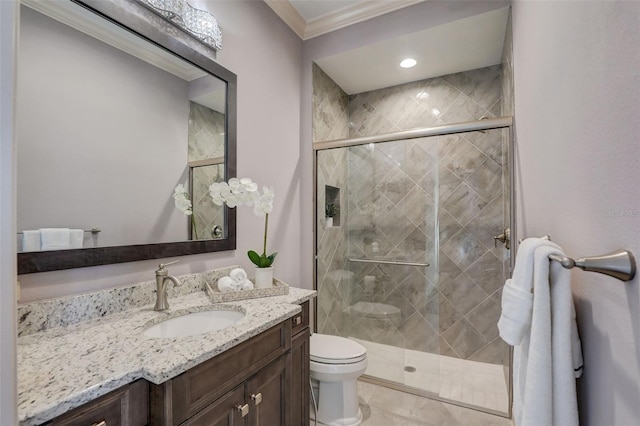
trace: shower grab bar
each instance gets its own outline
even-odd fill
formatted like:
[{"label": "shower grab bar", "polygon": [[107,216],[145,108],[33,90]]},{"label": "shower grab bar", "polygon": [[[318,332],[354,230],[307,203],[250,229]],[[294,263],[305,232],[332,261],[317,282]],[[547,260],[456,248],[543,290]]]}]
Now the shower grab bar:
[{"label": "shower grab bar", "polygon": [[[570,257],[563,257],[556,255],[549,255],[550,260],[559,262],[564,268],[569,269],[577,267],[585,271],[601,273],[618,279],[625,282],[633,279],[636,274],[636,263],[633,254],[627,250],[617,250],[607,254],[596,256],[581,257],[576,260]],[[548,234],[540,238],[550,240],[551,238]]]},{"label": "shower grab bar", "polygon": [[429,267],[431,265],[428,263],[406,262],[401,261],[383,260],[365,259],[361,259],[349,258],[348,260],[352,262],[365,263],[388,264],[392,265],[405,266]]},{"label": "shower grab bar", "polygon": [[[101,229],[96,227],[95,227],[88,230],[82,230],[86,233],[91,233],[95,235],[101,232]],[[23,234],[23,232],[21,231],[19,232],[16,233],[18,234]]]}]

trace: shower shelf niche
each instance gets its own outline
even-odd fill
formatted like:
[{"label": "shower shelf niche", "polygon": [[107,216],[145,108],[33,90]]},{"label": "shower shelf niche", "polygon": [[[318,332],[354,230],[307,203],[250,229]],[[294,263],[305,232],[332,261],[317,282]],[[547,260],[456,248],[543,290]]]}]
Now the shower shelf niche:
[{"label": "shower shelf niche", "polygon": [[325,204],[324,208],[325,214],[325,228],[336,227],[340,226],[340,188],[328,185],[325,185]]}]

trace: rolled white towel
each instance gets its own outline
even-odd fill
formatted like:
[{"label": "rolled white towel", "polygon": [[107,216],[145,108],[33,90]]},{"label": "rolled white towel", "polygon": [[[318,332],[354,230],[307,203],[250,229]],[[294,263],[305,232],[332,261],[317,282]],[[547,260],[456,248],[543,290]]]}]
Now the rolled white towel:
[{"label": "rolled white towel", "polygon": [[245,281],[246,281],[248,277],[246,272],[241,268],[234,268],[230,273],[229,275],[236,283],[241,284]]},{"label": "rolled white towel", "polygon": [[236,283],[233,279],[228,276],[224,276],[226,277],[221,277],[218,281],[217,285],[220,292],[224,292],[237,291],[236,284]]},{"label": "rolled white towel", "polygon": [[254,288],[254,286],[252,282],[248,279],[246,279],[241,285],[240,291],[241,290],[250,290]]}]

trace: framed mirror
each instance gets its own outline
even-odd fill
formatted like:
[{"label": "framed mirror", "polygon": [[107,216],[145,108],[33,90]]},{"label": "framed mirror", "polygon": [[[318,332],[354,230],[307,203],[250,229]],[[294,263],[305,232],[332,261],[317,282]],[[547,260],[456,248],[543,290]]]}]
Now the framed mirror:
[{"label": "framed mirror", "polygon": [[[215,62],[215,52],[133,0],[64,0],[52,2],[24,0],[21,7],[17,95],[18,161],[17,215],[18,219],[18,274],[24,274],[236,249],[236,210],[214,206],[208,195],[208,184],[236,176],[236,75]],[[174,189],[180,185],[186,187],[193,214],[185,215],[174,203]]]}]

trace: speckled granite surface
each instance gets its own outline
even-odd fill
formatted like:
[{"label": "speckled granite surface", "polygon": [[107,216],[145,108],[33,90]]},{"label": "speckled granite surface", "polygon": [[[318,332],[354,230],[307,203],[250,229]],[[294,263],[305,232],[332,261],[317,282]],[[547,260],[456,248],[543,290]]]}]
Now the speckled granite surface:
[{"label": "speckled granite surface", "polygon": [[[21,425],[36,425],[51,419],[69,410],[140,378],[159,384],[170,379],[300,312],[299,304],[316,296],[314,291],[290,287],[287,295],[217,304],[212,304],[205,292],[197,291],[187,295],[169,297],[170,311],[154,312],[152,303],[104,316],[90,315],[93,319],[29,334],[23,334],[18,340],[18,412]],[[189,312],[225,308],[245,311],[245,317],[225,329],[183,338],[147,338],[142,333],[148,326],[161,320]],[[95,308],[82,298],[82,309],[93,312]],[[108,298],[96,295],[96,299],[109,306]]]}]

